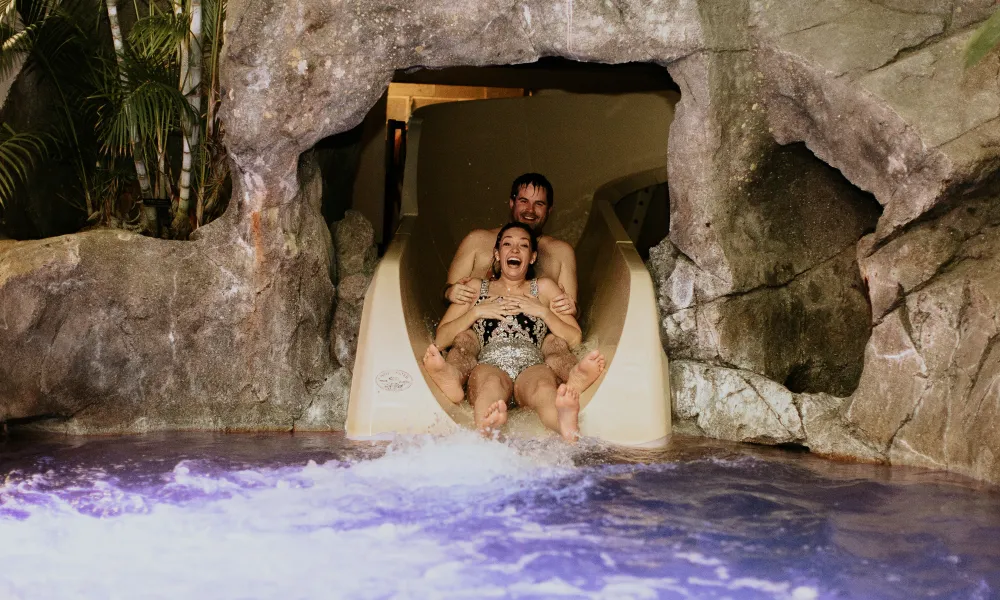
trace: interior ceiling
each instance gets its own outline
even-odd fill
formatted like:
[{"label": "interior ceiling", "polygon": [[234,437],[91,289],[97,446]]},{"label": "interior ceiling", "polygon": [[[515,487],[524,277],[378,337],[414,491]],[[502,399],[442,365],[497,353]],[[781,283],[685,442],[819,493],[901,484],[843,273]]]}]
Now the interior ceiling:
[{"label": "interior ceiling", "polygon": [[459,85],[524,88],[532,90],[555,89],[577,93],[618,93],[665,90],[680,90],[665,68],[651,63],[636,63],[610,64],[578,62],[556,57],[545,57],[536,62],[514,65],[455,67],[437,69],[418,67],[396,71],[393,78],[393,82],[450,85]]}]

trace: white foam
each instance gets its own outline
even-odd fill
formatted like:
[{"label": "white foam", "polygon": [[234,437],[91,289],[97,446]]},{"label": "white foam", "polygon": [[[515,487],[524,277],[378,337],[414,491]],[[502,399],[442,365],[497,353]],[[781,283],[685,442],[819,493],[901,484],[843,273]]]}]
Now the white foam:
[{"label": "white foam", "polygon": [[[538,448],[519,449],[467,433],[443,439],[417,438],[396,440],[381,459],[347,463],[308,464],[295,468],[248,470],[217,474],[199,473],[194,462],[180,462],[167,475],[163,491],[203,499],[175,504],[123,491],[105,480],[106,472],[87,472],[90,488],[65,487],[59,495],[42,491],[54,483],[44,475],[9,479],[0,489],[5,507],[27,512],[27,519],[0,518],[0,589],[6,597],[55,598],[150,598],[383,597],[399,593],[417,597],[477,588],[479,578],[467,562],[476,555],[473,545],[437,540],[421,532],[434,518],[411,524],[379,518],[382,512],[405,512],[419,505],[422,516],[445,515],[467,508],[462,502],[519,489],[520,484],[566,474],[572,465],[568,452],[538,452]],[[520,572],[531,560],[523,557],[512,569]],[[119,516],[98,519],[79,510],[84,506],[90,514]]]},{"label": "white foam", "polygon": [[[535,597],[656,598],[668,591],[679,597],[700,597],[698,589],[753,590],[780,598],[810,600],[817,597],[785,583],[743,578],[732,579],[722,561],[696,552],[677,552],[674,557],[704,578],[642,577],[620,574],[617,562],[584,522],[538,522],[532,497],[559,507],[585,502],[595,479],[572,466],[572,449],[558,441],[501,443],[467,433],[443,438],[397,438],[379,459],[219,472],[198,461],[183,461],[173,466],[149,492],[124,490],[108,472],[85,470],[75,474],[72,485],[60,484],[57,473],[9,478],[0,487],[0,507],[21,512],[25,517],[0,516],[0,599],[130,598],[484,598],[522,595]],[[573,574],[574,555],[566,547],[591,549],[608,573],[586,580]],[[532,550],[507,556],[489,544],[525,543]],[[558,577],[545,570],[546,560],[570,566]],[[501,503],[527,489],[529,499]],[[469,535],[469,519],[485,528]],[[457,522],[465,538],[448,528]]]}]

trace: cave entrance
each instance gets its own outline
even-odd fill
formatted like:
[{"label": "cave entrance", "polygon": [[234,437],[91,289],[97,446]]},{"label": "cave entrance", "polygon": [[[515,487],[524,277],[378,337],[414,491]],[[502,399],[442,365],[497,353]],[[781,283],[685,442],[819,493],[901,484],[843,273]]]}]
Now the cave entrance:
[{"label": "cave entrance", "polygon": [[[374,137],[384,150],[385,192],[381,214],[368,220],[383,223],[382,243],[394,232],[367,293],[352,380],[352,394],[347,423],[348,435],[368,436],[402,419],[410,427],[434,429],[447,415],[458,424],[471,421],[471,408],[448,401],[420,365],[447,305],[441,291],[461,241],[472,231],[494,229],[511,219],[509,199],[515,177],[531,172],[543,174],[553,185],[544,233],[569,244],[575,251],[577,318],[584,333],[581,348],[601,351],[607,366],[602,378],[581,395],[580,406],[591,414],[615,413],[618,417],[593,418],[585,426],[592,435],[618,443],[651,444],[663,441],[670,427],[664,396],[667,384],[666,359],[656,331],[656,308],[648,272],[630,242],[641,238],[647,214],[666,215],[668,139],[680,94],[665,70],[654,65],[590,65],[554,59],[541,64],[432,71],[417,69],[399,73],[367,120],[381,125],[386,134]],[[488,277],[488,260],[467,265],[472,277]],[[404,114],[419,104],[403,127],[388,115],[394,110]],[[403,163],[400,203],[392,202],[399,180],[392,171]],[[537,417],[525,412],[525,431],[542,427]],[[405,402],[384,397],[386,389],[409,394]],[[351,200],[354,211],[370,210],[357,195]],[[562,279],[558,271],[546,269],[542,274]],[[654,199],[663,203],[658,212],[649,208]],[[389,405],[406,407],[391,413]],[[481,101],[454,101],[487,97]]]}]

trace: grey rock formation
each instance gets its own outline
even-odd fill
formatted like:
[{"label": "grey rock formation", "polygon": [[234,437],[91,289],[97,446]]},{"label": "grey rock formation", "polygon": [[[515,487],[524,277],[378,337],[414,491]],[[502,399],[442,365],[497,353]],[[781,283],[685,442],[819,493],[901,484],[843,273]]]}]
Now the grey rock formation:
[{"label": "grey rock formation", "polygon": [[307,178],[283,224],[274,213],[251,217],[246,238],[235,233],[232,211],[226,220],[202,229],[196,242],[162,241],[108,229],[32,242],[5,243],[0,250],[0,350],[7,358],[0,366],[0,420],[57,417],[43,425],[56,430],[84,433],[142,432],[154,429],[289,430],[304,413],[341,400],[324,335],[329,327],[333,290],[329,276],[330,236],[318,213],[316,186]]},{"label": "grey rock formation", "polygon": [[675,430],[735,441],[771,444],[796,444],[808,446],[813,452],[832,457],[881,462],[887,461],[887,454],[866,439],[845,416],[842,399],[825,394],[794,394],[772,380],[749,371],[707,365],[697,361],[673,360],[670,371],[673,386]]},{"label": "grey rock formation", "polygon": [[[977,214],[983,225],[966,239],[961,230],[946,227],[968,217],[971,206],[960,206],[937,222],[925,223],[874,253],[866,265],[893,265],[923,267],[900,270],[900,295],[879,319],[867,349],[865,371],[857,391],[849,400],[847,418],[895,462],[961,471],[982,479],[1000,480],[1000,316],[1000,220],[997,215],[996,198]],[[941,234],[950,237],[951,248],[942,252]],[[922,269],[921,277],[912,275]]]},{"label": "grey rock formation", "polygon": [[[0,248],[0,352],[14,359],[0,366],[0,419],[61,415],[74,431],[128,431],[167,427],[339,429],[354,325],[365,271],[363,254],[336,260],[340,278],[334,329],[329,235],[298,157],[320,139],[355,126],[383,92],[395,68],[522,63],[548,55],[603,62],[652,61],[667,67],[683,94],[670,134],[670,236],[653,259],[664,319],[664,340],[674,355],[677,426],[731,439],[802,443],[826,454],[934,465],[997,481],[996,378],[996,224],[988,212],[1000,163],[1000,92],[996,54],[968,72],[961,68],[961,47],[993,7],[987,0],[794,1],[704,0],[539,2],[535,0],[323,3],[310,0],[231,0],[222,68],[223,111],[234,176],[234,198],[223,218],[200,231],[189,244],[100,232]],[[795,394],[782,385],[831,393]]]},{"label": "grey rock formation", "polygon": [[658,288],[665,347],[671,357],[692,359],[749,370],[790,385],[795,391],[821,391],[847,396],[857,384],[870,327],[869,309],[856,261],[856,244],[865,232],[875,229],[879,205],[797,144],[767,152],[753,168],[739,196],[718,196],[700,210],[716,214],[712,229],[725,231],[714,251],[726,257],[730,282],[700,268],[667,239],[650,252],[650,267]]},{"label": "grey rock formation", "polygon": [[348,209],[343,219],[332,224],[331,229],[333,236],[338,276],[337,305],[330,335],[331,353],[341,365],[349,370],[353,368],[357,347],[364,297],[377,265],[377,248],[374,243],[374,228],[361,213]]}]

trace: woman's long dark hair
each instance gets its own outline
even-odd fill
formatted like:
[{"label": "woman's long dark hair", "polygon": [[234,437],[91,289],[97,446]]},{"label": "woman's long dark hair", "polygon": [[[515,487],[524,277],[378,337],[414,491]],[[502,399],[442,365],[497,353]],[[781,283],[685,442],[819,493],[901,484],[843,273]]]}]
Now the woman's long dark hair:
[{"label": "woman's long dark hair", "polygon": [[[492,279],[498,279],[500,275],[500,266],[495,254],[499,252],[501,241],[505,233],[510,230],[516,228],[520,229],[526,232],[529,236],[531,252],[537,253],[538,249],[538,238],[535,232],[531,228],[524,224],[519,222],[510,222],[501,228],[495,243],[495,250],[494,259],[491,266]],[[527,281],[535,278],[535,270],[533,264],[529,264],[525,276]]]}]

